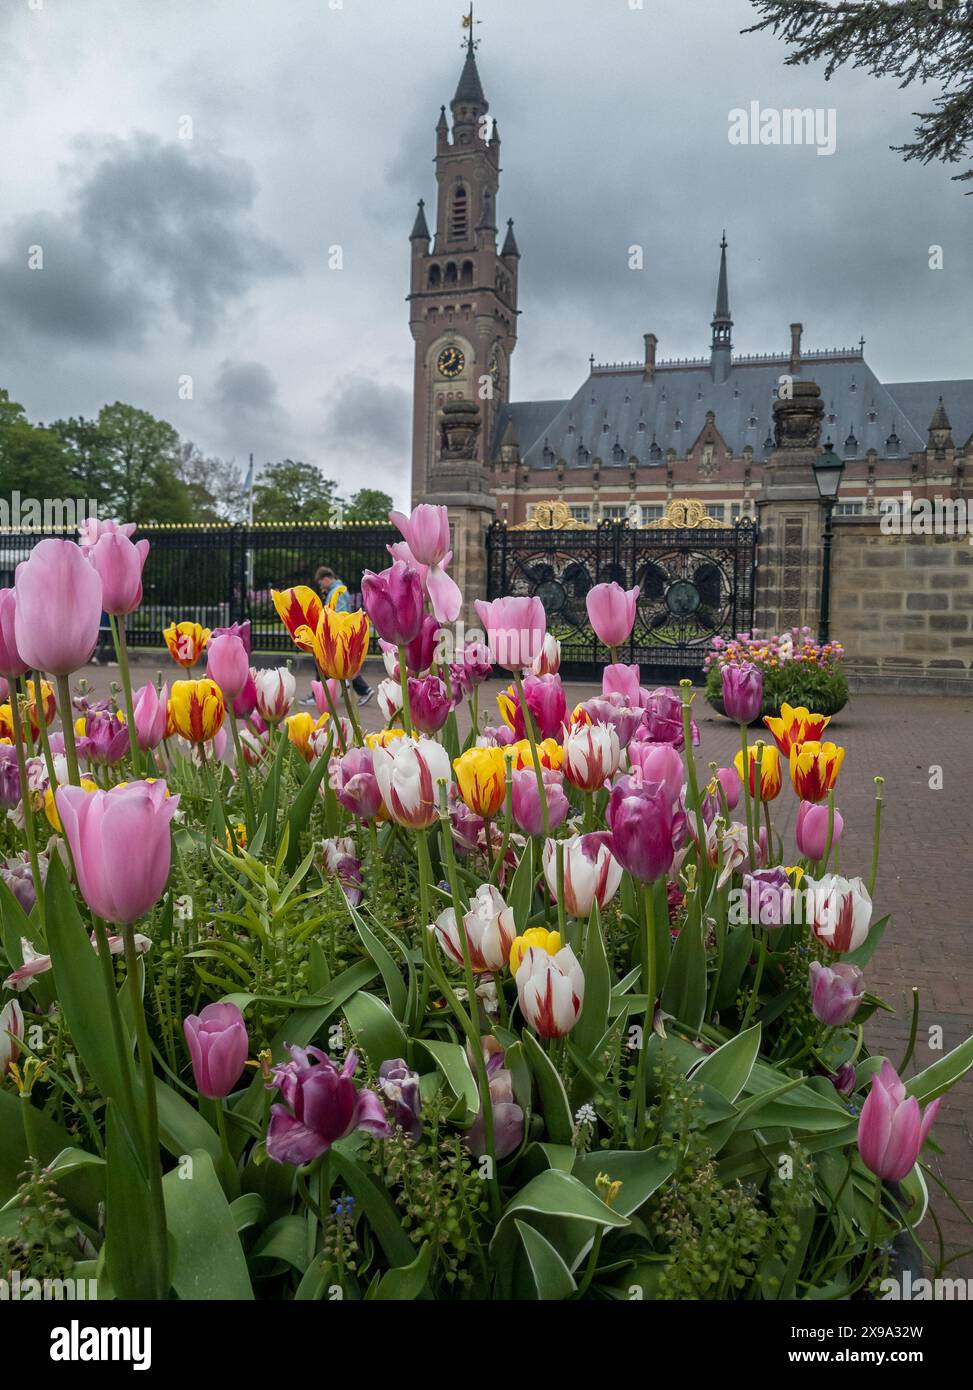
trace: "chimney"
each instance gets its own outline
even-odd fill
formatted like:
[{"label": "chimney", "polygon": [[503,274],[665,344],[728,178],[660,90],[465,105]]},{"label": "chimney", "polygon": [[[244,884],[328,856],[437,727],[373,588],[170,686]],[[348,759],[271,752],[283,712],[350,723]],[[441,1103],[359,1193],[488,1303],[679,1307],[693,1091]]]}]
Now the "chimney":
[{"label": "chimney", "polygon": [[801,338],[804,326],[800,323],[793,323],[790,325],[791,341],[789,371],[792,375],[800,372],[801,364]]},{"label": "chimney", "polygon": [[656,361],[656,352],[658,340],[655,334],[647,332],[644,336],[645,352],[644,381],[650,383],[654,382]]}]

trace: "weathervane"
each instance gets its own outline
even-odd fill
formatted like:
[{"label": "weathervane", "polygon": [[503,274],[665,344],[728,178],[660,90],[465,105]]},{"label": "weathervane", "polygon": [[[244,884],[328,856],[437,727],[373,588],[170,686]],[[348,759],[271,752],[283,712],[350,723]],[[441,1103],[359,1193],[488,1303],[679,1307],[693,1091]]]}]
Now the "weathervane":
[{"label": "weathervane", "polygon": [[474,19],[474,9],[472,1],[471,2],[469,14],[462,16],[462,28],[469,31],[465,41],[465,45],[470,56],[474,56],[479,43],[479,40],[474,37],[474,32],[475,26],[482,22]]}]

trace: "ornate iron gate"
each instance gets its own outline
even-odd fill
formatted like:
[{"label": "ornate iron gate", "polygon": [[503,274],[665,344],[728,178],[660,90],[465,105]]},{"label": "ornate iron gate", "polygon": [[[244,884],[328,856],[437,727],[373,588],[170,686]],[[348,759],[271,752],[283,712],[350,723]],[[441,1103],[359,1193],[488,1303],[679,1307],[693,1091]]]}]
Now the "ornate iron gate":
[{"label": "ornate iron gate", "polygon": [[547,608],[549,628],[562,644],[562,668],[570,677],[595,677],[611,657],[590,629],[585,600],[590,587],[614,580],[626,589],[639,585],[636,621],[630,641],[619,652],[620,661],[640,664],[643,681],[700,680],[712,637],[750,629],[753,621],[757,528],[748,518],[728,526],[706,515],[700,503],[672,503],[662,521],[637,529],[624,522],[604,521],[596,529],[570,523],[566,508],[553,508],[545,515],[559,524],[553,527],[536,520],[526,527],[510,528],[498,521],[488,531],[488,585],[490,598],[506,594],[539,595]]}]

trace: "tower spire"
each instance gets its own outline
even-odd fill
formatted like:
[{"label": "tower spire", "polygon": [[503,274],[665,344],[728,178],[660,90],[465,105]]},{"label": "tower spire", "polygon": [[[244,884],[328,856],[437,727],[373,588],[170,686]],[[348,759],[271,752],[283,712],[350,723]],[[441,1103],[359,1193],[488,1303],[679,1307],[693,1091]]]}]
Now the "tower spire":
[{"label": "tower spire", "polygon": [[480,79],[476,62],[476,51],[479,42],[475,37],[475,25],[481,21],[475,21],[473,6],[471,2],[469,14],[463,16],[463,28],[467,33],[464,44],[466,56],[458,85],[451,106],[455,115],[459,107],[477,107],[479,115],[486,113],[489,108]]},{"label": "tower spire", "polygon": [[727,241],[724,228],[720,245],[721,253],[715,312],[712,320],[711,361],[714,379],[720,381],[725,381],[730,371],[732,349],[731,332],[733,324],[729,306],[727,258]]}]

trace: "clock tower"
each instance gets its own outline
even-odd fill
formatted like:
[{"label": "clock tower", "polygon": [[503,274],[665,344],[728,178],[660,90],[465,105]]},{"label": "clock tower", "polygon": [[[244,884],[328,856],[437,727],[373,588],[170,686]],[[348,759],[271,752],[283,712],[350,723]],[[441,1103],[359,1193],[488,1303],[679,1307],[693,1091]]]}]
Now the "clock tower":
[{"label": "clock tower", "polygon": [[436,128],[437,205],[434,234],[430,232],[422,200],[411,235],[410,327],[415,342],[412,492],[413,504],[430,491],[439,491],[452,464],[462,458],[481,465],[488,459],[498,406],[509,399],[510,358],[516,342],[519,253],[510,220],[502,248],[498,253],[496,203],[500,171],[500,139],[478,73],[472,11],[463,24],[469,30],[463,69],[450,107],[452,124],[443,106]]}]

